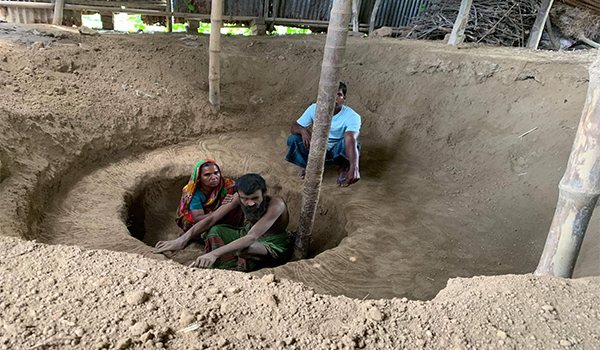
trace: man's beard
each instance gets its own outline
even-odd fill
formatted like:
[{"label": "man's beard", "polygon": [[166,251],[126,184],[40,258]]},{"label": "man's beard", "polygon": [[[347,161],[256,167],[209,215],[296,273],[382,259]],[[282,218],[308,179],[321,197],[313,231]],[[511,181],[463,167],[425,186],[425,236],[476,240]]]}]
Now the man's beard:
[{"label": "man's beard", "polygon": [[244,205],[240,205],[246,219],[253,224],[255,224],[259,219],[263,217],[267,210],[267,202],[268,201],[264,200],[263,201],[258,208],[259,209],[250,210],[250,208]]}]

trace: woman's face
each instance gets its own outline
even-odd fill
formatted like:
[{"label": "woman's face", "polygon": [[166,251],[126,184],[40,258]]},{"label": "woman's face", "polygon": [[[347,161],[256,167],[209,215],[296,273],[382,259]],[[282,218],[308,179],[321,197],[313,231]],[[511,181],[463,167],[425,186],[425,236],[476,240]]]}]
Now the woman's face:
[{"label": "woman's face", "polygon": [[201,168],[201,177],[200,175],[201,186],[207,188],[214,188],[218,186],[221,176],[218,167],[214,165],[209,165]]}]

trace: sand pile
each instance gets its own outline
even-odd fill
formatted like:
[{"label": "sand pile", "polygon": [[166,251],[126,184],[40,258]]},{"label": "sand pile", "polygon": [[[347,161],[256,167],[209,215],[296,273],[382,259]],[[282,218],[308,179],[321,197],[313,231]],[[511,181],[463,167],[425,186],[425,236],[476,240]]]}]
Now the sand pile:
[{"label": "sand pile", "polygon": [[[360,183],[348,189],[335,188],[335,171],[326,172],[313,258],[248,275],[211,271],[193,271],[173,262],[158,261],[144,242],[132,238],[126,226],[130,207],[143,202],[144,224],[158,238],[178,234],[170,216],[178,200],[172,189],[188,175],[197,158],[216,157],[228,177],[256,171],[266,176],[270,193],[285,197],[292,217],[298,217],[301,186],[296,167],[283,162],[289,126],[315,98],[324,36],[229,38],[223,40],[222,112],[214,111],[207,103],[207,37],[190,38],[184,35],[103,35],[89,38],[45,27],[2,25],[0,33],[0,235],[36,240],[36,244],[3,237],[0,252],[1,285],[0,344],[6,348],[120,348],[149,346],[173,348],[352,348],[507,348],[598,348],[598,276],[568,281],[523,275],[465,279],[455,277],[529,273],[539,258],[556,202],[557,191],[584,102],[589,66],[595,53],[543,53],[495,48],[451,49],[437,43],[350,38],[343,77],[349,87],[347,104],[363,116]],[[599,220],[593,217],[575,273],[579,277],[599,275]],[[199,253],[192,247],[177,260],[184,264]],[[538,127],[524,138],[519,135]]]},{"label": "sand pile", "polygon": [[0,346],[5,349],[45,348],[106,349],[168,348],[177,349],[353,349],[357,348],[490,349],[559,349],[563,348],[596,349],[600,344],[600,334],[596,326],[600,318],[600,279],[561,280],[553,278],[536,278],[527,275],[454,279],[433,301],[423,302],[396,298],[389,300],[361,300],[317,294],[305,285],[266,275],[260,278],[242,273],[190,269],[171,262],[159,262],[131,254],[83,250],[76,247],[50,246],[4,238],[0,242],[1,259]]}]

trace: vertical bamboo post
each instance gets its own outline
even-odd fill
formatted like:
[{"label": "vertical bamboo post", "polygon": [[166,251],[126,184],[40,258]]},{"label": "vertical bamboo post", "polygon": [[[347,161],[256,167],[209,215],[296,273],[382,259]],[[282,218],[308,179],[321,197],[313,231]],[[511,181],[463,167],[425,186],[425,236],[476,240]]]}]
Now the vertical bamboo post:
[{"label": "vertical bamboo post", "polygon": [[339,88],[339,78],[342,66],[348,31],[352,0],[334,0],[331,11],[319,85],[319,89],[308,161],[304,183],[302,203],[302,210],[300,215],[299,230],[296,240],[293,254],[295,259],[301,259],[307,256],[310,239],[312,232],[322,182],[325,158],[327,149],[328,137],[331,126],[331,121]]},{"label": "vertical bamboo post", "polygon": [[461,44],[464,40],[464,33],[467,26],[470,9],[472,5],[472,0],[462,0],[460,7],[459,13],[455,22],[449,39],[448,44],[454,46]]},{"label": "vertical bamboo post", "polygon": [[600,54],[590,69],[590,77],[587,98],[565,173],[559,185],[559,197],[557,206],[542,255],[534,275],[551,275],[559,277],[571,278],[586,230],[596,204],[600,196]]},{"label": "vertical bamboo post", "polygon": [[527,47],[531,49],[537,49],[539,43],[542,37],[542,33],[546,24],[546,19],[555,0],[544,0],[541,5],[532,27],[529,35],[529,39],[527,42]]},{"label": "vertical bamboo post", "polygon": [[361,1],[359,0],[353,0],[352,3],[352,21],[353,31],[355,32],[359,32],[360,11]]},{"label": "vertical bamboo post", "polygon": [[220,31],[222,23],[222,14],[223,4],[222,0],[212,0],[211,15],[211,28],[209,50],[209,102],[218,109],[220,109],[220,66],[219,58],[221,49],[221,45],[220,41],[221,35]]},{"label": "vertical bamboo post", "polygon": [[170,33],[172,32],[172,24],[173,20],[172,15],[172,5],[171,0],[166,0],[167,2],[166,10],[168,13],[168,15],[166,17],[166,22],[167,32]]},{"label": "vertical bamboo post", "polygon": [[62,25],[63,19],[63,15],[65,0],[56,0],[54,9],[53,20],[53,25]]},{"label": "vertical bamboo post", "polygon": [[374,31],[375,23],[377,15],[381,2],[381,0],[376,0],[370,17],[369,29],[368,33],[370,36],[373,31]]}]

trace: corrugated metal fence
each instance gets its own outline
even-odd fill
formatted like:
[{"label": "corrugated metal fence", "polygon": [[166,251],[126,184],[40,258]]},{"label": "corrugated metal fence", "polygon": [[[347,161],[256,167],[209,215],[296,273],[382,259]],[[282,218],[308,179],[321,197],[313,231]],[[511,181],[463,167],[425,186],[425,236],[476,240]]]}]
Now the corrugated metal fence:
[{"label": "corrugated metal fence", "polygon": [[[0,18],[5,17],[8,22],[13,23],[21,23],[25,24],[30,23],[52,23],[53,14],[53,10],[47,9],[40,9],[18,8],[12,7],[2,8],[0,3]],[[28,2],[37,2],[37,0],[22,0]]]},{"label": "corrugated metal fence", "polygon": [[[223,17],[234,16],[241,16],[262,17],[264,13],[265,0],[224,0]],[[175,12],[182,12],[186,13],[188,12],[200,14],[210,14],[211,8],[211,0],[174,0],[173,3],[174,4],[173,8]],[[190,5],[193,7],[193,11],[188,10]]]},{"label": "corrugated metal fence", "polygon": [[[429,1],[425,0],[382,0],[375,23],[375,26],[385,26],[394,27],[409,26],[412,19],[418,16],[429,5]],[[369,23],[372,10],[374,6],[375,0],[362,0],[360,15],[359,19],[361,23]]]},{"label": "corrugated metal fence", "polygon": [[[289,25],[299,24],[303,21],[313,21],[309,25],[317,25],[313,22],[321,22],[324,27],[329,19],[329,14],[333,0],[224,0],[224,19],[238,17],[251,18],[266,17],[271,19],[275,18],[286,19]],[[375,24],[377,27],[384,26],[398,27],[410,25],[411,20],[419,14],[428,5],[428,0],[383,0],[379,8]],[[209,15],[211,8],[211,0],[173,0],[173,12]],[[147,8],[141,5],[155,5],[159,7],[166,8],[166,5],[156,5],[156,1],[148,0],[129,1],[125,0],[100,0],[96,1],[86,0],[66,0],[71,4],[89,4],[97,6],[119,7],[124,5],[133,9],[138,8]],[[42,19],[38,18],[42,12],[45,18],[52,10],[10,9],[9,20],[23,23],[32,21],[39,22],[47,22],[46,18]],[[363,24],[369,23],[375,0],[362,0],[359,15],[359,21]]]},{"label": "corrugated metal fence", "polygon": [[[265,8],[267,6],[266,17],[270,17],[314,21],[328,21],[333,0],[224,0],[224,16],[250,16],[261,17],[265,15]],[[375,24],[377,26],[390,26],[395,27],[408,26],[412,18],[416,17],[428,4],[428,0],[383,0],[380,6]],[[174,0],[174,10],[180,12],[188,12],[189,4],[194,7],[193,13],[210,14],[211,0]],[[363,0],[360,7],[359,22],[365,24],[369,23],[375,0]]]}]

